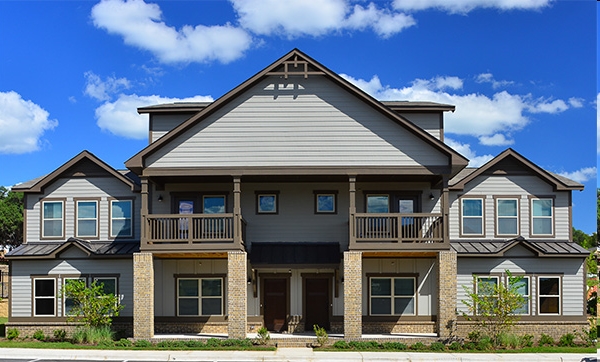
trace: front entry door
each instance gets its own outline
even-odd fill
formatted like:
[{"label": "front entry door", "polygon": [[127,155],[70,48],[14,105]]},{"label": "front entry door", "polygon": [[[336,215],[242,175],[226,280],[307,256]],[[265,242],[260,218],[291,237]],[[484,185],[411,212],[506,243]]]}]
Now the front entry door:
[{"label": "front entry door", "polygon": [[329,318],[330,312],[330,285],[328,278],[305,278],[305,329],[312,332],[314,324],[327,330],[330,330],[330,322]]},{"label": "front entry door", "polygon": [[287,283],[288,279],[284,278],[265,278],[263,281],[263,310],[265,326],[270,331],[280,332],[285,329],[287,314],[287,289],[288,291]]}]

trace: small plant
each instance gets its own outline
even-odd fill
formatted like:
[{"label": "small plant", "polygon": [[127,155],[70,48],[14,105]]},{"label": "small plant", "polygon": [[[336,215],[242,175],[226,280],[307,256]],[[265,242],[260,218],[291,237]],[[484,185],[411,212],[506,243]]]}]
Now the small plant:
[{"label": "small plant", "polygon": [[468,333],[467,337],[469,340],[470,341],[476,343],[480,340],[481,336],[481,334],[479,331],[475,330]]},{"label": "small plant", "polygon": [[66,335],[67,335],[66,331],[63,329],[57,329],[53,331],[54,340],[55,339],[62,342],[63,341],[66,339]]},{"label": "small plant", "polygon": [[147,348],[152,346],[152,344],[151,342],[147,340],[142,339],[140,340],[136,340],[133,344],[134,347],[141,348]]},{"label": "small plant", "polygon": [[441,342],[433,342],[429,347],[430,350],[432,351],[436,351],[438,352],[443,351],[446,349],[445,345]]},{"label": "small plant", "polygon": [[412,350],[419,351],[424,350],[426,349],[426,345],[421,342],[417,342],[410,346],[411,351]]},{"label": "small plant", "polygon": [[257,332],[257,335],[255,340],[257,344],[264,345],[265,345],[269,342],[270,338],[270,336],[269,332],[266,327],[262,326],[264,327],[259,328]]},{"label": "small plant", "polygon": [[499,337],[499,345],[508,348],[513,349],[517,349],[521,347],[522,345],[522,338],[514,334],[510,333],[502,333]]},{"label": "small plant", "polygon": [[18,338],[20,333],[18,329],[14,328],[9,328],[6,332],[6,338],[10,340],[12,340]]},{"label": "small plant", "polygon": [[121,338],[121,339],[115,342],[114,345],[118,347],[132,347],[133,345],[133,344],[130,340],[125,338]]},{"label": "small plant", "polygon": [[73,341],[78,344],[93,344],[98,345],[102,343],[108,343],[112,344],[113,340],[113,333],[109,326],[97,327],[83,326],[78,328],[77,328],[73,334]]},{"label": "small plant", "polygon": [[324,346],[328,341],[329,336],[328,335],[324,327],[319,327],[317,324],[313,325],[313,329],[316,335],[317,339],[317,344],[319,344],[319,346]]},{"label": "small plant", "polygon": [[492,349],[493,346],[492,339],[486,336],[484,336],[477,342],[476,347],[477,350],[483,351]]},{"label": "small plant", "polygon": [[542,333],[538,342],[539,347],[540,346],[544,346],[547,345],[551,346],[555,344],[554,339],[550,336],[546,334]]},{"label": "small plant", "polygon": [[448,345],[448,349],[454,351],[458,351],[462,349],[463,347],[461,343],[457,341],[455,341]]},{"label": "small plant", "polygon": [[41,330],[36,330],[33,335],[32,337],[37,340],[40,341],[44,341],[46,338],[43,331]]},{"label": "small plant", "polygon": [[337,349],[349,349],[350,347],[346,341],[342,340],[337,340],[333,345],[334,348]]},{"label": "small plant", "polygon": [[384,342],[382,345],[383,349],[388,350],[392,350],[396,351],[401,350],[405,350],[409,347],[405,344],[400,342]]},{"label": "small plant", "polygon": [[575,335],[571,333],[568,333],[561,336],[558,343],[558,346],[565,347],[574,347],[575,345],[574,341],[575,337]]},{"label": "small plant", "polygon": [[530,334],[526,334],[521,337],[521,346],[524,347],[531,347],[533,346],[533,342],[534,336]]}]

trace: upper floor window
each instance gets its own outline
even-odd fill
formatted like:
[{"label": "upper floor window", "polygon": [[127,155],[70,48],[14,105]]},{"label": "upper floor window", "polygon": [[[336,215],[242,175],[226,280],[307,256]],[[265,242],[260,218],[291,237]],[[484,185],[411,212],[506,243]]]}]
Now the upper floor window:
[{"label": "upper floor window", "polygon": [[278,196],[279,192],[275,191],[256,191],[257,214],[278,214]]},{"label": "upper floor window", "polygon": [[111,231],[110,233],[111,237],[130,237],[133,235],[132,226],[132,208],[133,200],[111,200],[111,223],[110,227]]},{"label": "upper floor window", "polygon": [[76,206],[77,213],[76,234],[79,237],[98,237],[98,201],[77,201]]},{"label": "upper floor window", "polygon": [[64,201],[42,201],[42,237],[47,238],[62,238],[64,234]]},{"label": "upper floor window", "polygon": [[337,200],[336,202],[337,191],[314,191],[315,199],[315,213],[320,214],[333,214],[337,213]]},{"label": "upper floor window", "polygon": [[519,226],[518,219],[519,221],[518,206],[518,199],[514,198],[500,198],[496,200],[496,231],[497,235],[519,235]]},{"label": "upper floor window", "polygon": [[483,198],[461,198],[461,231],[463,235],[484,235],[483,222],[484,219],[483,214]]},{"label": "upper floor window", "polygon": [[224,195],[204,195],[203,198],[203,213],[208,214],[216,214],[225,213],[226,205],[225,199],[226,199]]},{"label": "upper floor window", "polygon": [[390,211],[389,195],[385,194],[371,194],[367,196],[366,201],[367,205],[366,209],[368,213],[389,213]]},{"label": "upper floor window", "polygon": [[532,231],[532,235],[553,235],[553,199],[549,198],[542,198],[538,199],[531,199],[531,213]]}]

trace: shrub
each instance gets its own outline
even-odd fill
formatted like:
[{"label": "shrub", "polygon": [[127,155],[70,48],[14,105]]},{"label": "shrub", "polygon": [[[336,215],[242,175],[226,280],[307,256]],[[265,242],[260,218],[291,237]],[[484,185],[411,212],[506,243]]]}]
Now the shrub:
[{"label": "shrub", "polygon": [[73,341],[78,344],[82,344],[84,343],[91,344],[104,345],[108,343],[112,345],[113,339],[113,333],[109,326],[98,327],[84,326],[76,329],[73,335]]},{"label": "shrub", "polygon": [[541,346],[549,345],[550,346],[554,345],[554,340],[551,336],[542,333],[538,342],[538,345]]},{"label": "shrub", "polygon": [[133,343],[129,340],[125,338],[122,338],[120,339],[114,343],[115,346],[120,347],[132,347],[133,345]]},{"label": "shrub", "polygon": [[462,345],[460,342],[455,341],[448,345],[448,349],[453,351],[457,351],[462,349],[463,346]]},{"label": "shrub", "polygon": [[565,347],[571,347],[575,346],[574,339],[575,339],[575,335],[571,333],[568,333],[561,336],[558,343],[558,346]]},{"label": "shrub", "polygon": [[46,338],[43,331],[41,330],[36,330],[33,335],[33,338],[39,341],[44,341]]},{"label": "shrub", "polygon": [[409,349],[419,351],[427,349],[426,348],[426,346],[421,342],[417,342],[409,347],[411,348]]},{"label": "shrub", "polygon": [[64,329],[57,329],[53,331],[53,335],[56,340],[60,341],[64,341],[66,338],[67,333],[66,332]]},{"label": "shrub", "polygon": [[189,340],[184,342],[185,346],[191,348],[202,348],[206,346],[204,342],[201,340]]},{"label": "shrub", "polygon": [[445,345],[441,342],[434,342],[430,345],[429,349],[433,351],[443,351],[446,349]]},{"label": "shrub", "polygon": [[339,349],[349,349],[350,347],[346,341],[342,340],[337,340],[333,345],[334,348]]},{"label": "shrub", "polygon": [[152,346],[152,344],[150,341],[141,339],[143,340],[137,340],[133,343],[134,347],[141,348],[147,348]]},{"label": "shrub", "polygon": [[220,343],[219,339],[213,338],[209,338],[206,343],[207,347],[213,348],[220,347],[221,344]]},{"label": "shrub", "polygon": [[383,349],[388,350],[398,350],[403,351],[401,350],[405,350],[409,347],[405,344],[400,342],[384,342],[382,345]]},{"label": "shrub", "polygon": [[255,340],[257,344],[264,345],[266,345],[270,339],[270,335],[266,327],[262,326],[264,327],[259,328],[257,332],[257,336]]},{"label": "shrub", "polygon": [[321,346],[325,345],[327,342],[329,337],[324,327],[319,327],[317,324],[313,325],[313,329],[316,335],[317,339],[317,343]]},{"label": "shrub", "polygon": [[367,350],[380,349],[380,346],[381,347],[379,343],[375,341],[351,341],[350,343],[349,341],[349,346],[357,350]]},{"label": "shrub", "polygon": [[533,346],[533,342],[534,336],[530,334],[526,334],[521,337],[521,346],[524,347],[531,347]]},{"label": "shrub", "polygon": [[95,327],[108,326],[111,324],[113,316],[118,316],[120,311],[125,307],[119,304],[119,298],[113,294],[105,294],[103,283],[97,284],[95,280],[88,288],[84,280],[68,280],[61,290],[61,294],[63,294],[64,298],[72,301],[72,306],[70,310],[70,316],[68,320],[82,322],[89,327]]},{"label": "shrub", "polygon": [[9,328],[6,332],[6,338],[10,340],[12,340],[18,338],[20,333],[18,329],[14,328]]},{"label": "shrub", "polygon": [[502,333],[499,337],[499,345],[503,346],[507,348],[516,349],[521,347],[522,345],[522,338],[514,334],[510,333]]},{"label": "shrub", "polygon": [[469,340],[470,341],[475,343],[479,341],[481,337],[481,333],[479,331],[475,330],[468,333],[467,337]]},{"label": "shrub", "polygon": [[465,344],[464,342],[463,348],[467,350],[472,350],[476,349],[476,345],[475,342],[466,342]]},{"label": "shrub", "polygon": [[483,351],[492,349],[493,346],[492,339],[486,336],[484,337],[483,337],[477,342],[476,347],[477,350]]}]

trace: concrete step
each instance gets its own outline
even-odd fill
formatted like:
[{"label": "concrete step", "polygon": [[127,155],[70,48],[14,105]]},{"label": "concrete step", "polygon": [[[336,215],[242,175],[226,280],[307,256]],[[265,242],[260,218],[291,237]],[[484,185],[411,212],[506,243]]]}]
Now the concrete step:
[{"label": "concrete step", "polygon": [[295,339],[289,338],[285,338],[287,339],[279,339],[275,341],[276,343],[277,348],[311,348],[311,342],[304,340]]}]

